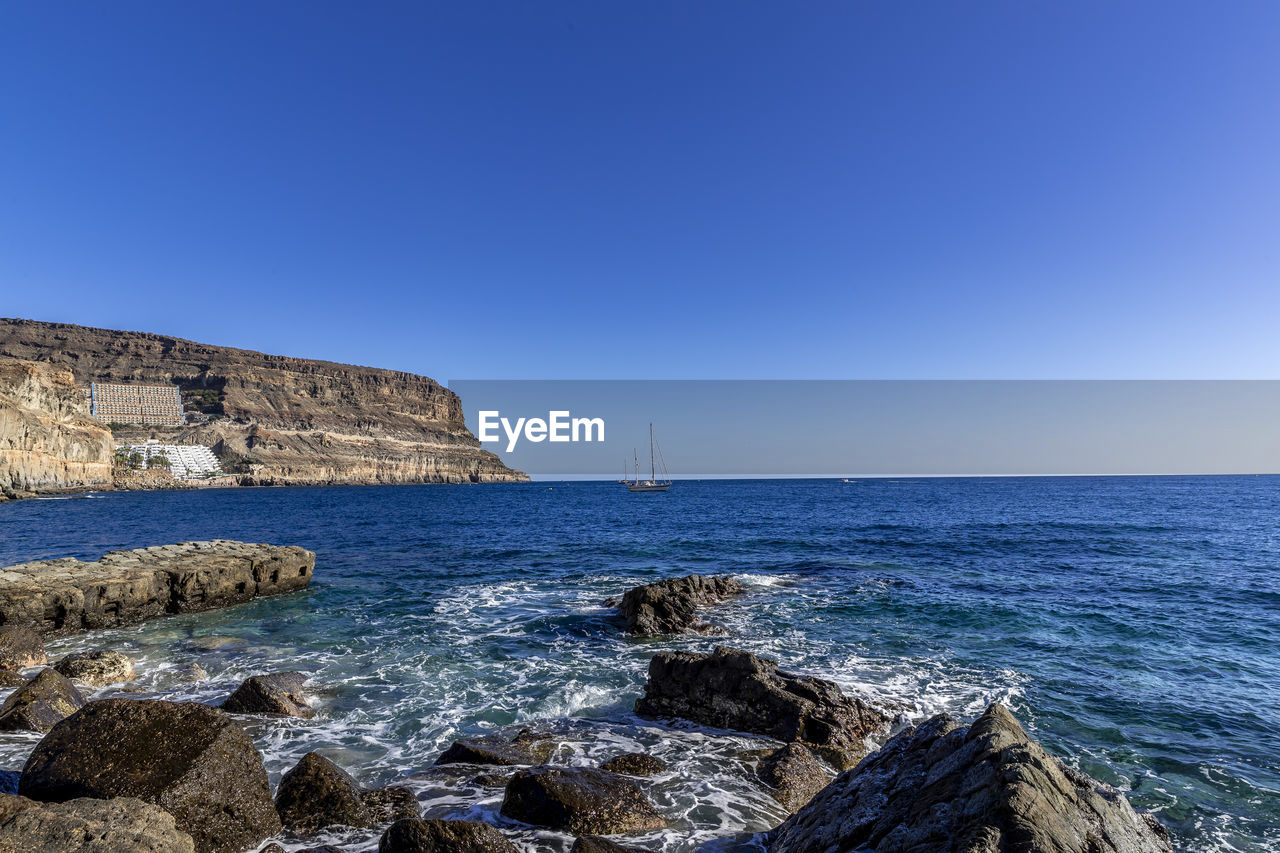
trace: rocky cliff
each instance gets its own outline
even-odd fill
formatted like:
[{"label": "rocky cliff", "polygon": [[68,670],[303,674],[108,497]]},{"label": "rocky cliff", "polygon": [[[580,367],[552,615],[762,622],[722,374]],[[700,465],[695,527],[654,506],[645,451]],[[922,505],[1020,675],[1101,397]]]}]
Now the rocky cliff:
[{"label": "rocky cliff", "polygon": [[0,494],[9,497],[22,493],[111,484],[113,445],[110,431],[90,416],[84,395],[78,390],[71,370],[53,365],[0,357]]},{"label": "rocky cliff", "polygon": [[204,444],[233,464],[242,485],[501,482],[527,480],[526,474],[507,468],[495,455],[484,450],[466,428],[459,397],[431,379],[409,373],[273,355],[202,344],[166,336],[15,319],[0,319],[0,356],[43,362],[72,370],[76,382],[175,383],[181,388],[185,402],[213,416],[208,424],[184,428],[133,427],[116,433],[123,442],[155,437],[167,443]]}]

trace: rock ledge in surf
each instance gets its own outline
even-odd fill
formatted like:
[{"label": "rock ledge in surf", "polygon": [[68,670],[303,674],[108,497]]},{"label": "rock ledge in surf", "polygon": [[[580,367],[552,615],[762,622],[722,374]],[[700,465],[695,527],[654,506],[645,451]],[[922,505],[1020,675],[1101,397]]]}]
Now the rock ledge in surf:
[{"label": "rock ledge in surf", "polygon": [[743,592],[743,586],[729,575],[712,576],[690,575],[682,578],[665,580],[633,588],[623,596],[619,608],[625,620],[628,633],[639,636],[655,636],[691,632],[707,632],[712,626],[697,620],[696,612],[699,607],[717,603],[725,599]]},{"label": "rock ledge in surf", "polygon": [[974,853],[1009,853],[1031,849],[1043,853],[1170,853],[1169,835],[1153,818],[1136,813],[1121,792],[1068,768],[1032,741],[1007,709],[995,703],[971,726],[962,726],[946,715],[935,716],[918,727],[900,732],[880,750],[840,776],[771,834],[769,853],[818,853],[830,850],[871,850],[877,853],[939,853],[959,849]]},{"label": "rock ledge in surf", "polygon": [[316,555],[300,547],[213,540],[111,552],[95,562],[83,562],[73,558],[37,561],[0,569],[0,624],[29,626],[41,634],[52,635],[127,625],[160,616],[209,610],[244,603],[252,599],[302,589],[310,583]]},{"label": "rock ledge in surf", "polygon": [[646,717],[678,717],[711,726],[764,735],[783,741],[803,744],[841,770],[852,766],[866,754],[866,739],[888,736],[890,720],[885,714],[857,698],[844,695],[836,684],[817,678],[794,675],[779,670],[778,662],[736,649],[717,647],[711,655],[688,652],[659,653],[651,661],[644,696],[636,701],[635,712]]}]

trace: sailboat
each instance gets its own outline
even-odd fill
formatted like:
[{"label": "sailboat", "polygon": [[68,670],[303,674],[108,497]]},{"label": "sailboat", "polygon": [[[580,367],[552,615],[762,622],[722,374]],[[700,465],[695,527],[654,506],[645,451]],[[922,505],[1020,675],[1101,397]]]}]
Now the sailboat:
[{"label": "sailboat", "polygon": [[[653,426],[651,422],[649,426],[650,443],[651,477],[645,481],[639,480],[638,467],[638,454],[636,454],[636,473],[634,482],[628,483],[628,491],[633,492],[665,492],[670,488],[671,482],[663,459],[664,481],[657,480],[654,454],[655,442],[653,434]],[[658,452],[658,459],[661,460],[661,452],[659,447]]]}]

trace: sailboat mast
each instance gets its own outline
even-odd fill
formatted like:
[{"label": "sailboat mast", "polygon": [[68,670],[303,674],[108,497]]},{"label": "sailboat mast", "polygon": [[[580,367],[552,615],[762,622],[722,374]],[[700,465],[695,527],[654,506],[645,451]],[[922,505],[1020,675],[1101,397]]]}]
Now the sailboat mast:
[{"label": "sailboat mast", "polygon": [[633,456],[635,476],[635,483],[638,484],[639,483],[638,470],[638,451],[633,448]]},{"label": "sailboat mast", "polygon": [[654,466],[653,437],[653,426],[651,422],[649,426],[650,438],[651,475],[650,482],[656,482],[656,472]]}]

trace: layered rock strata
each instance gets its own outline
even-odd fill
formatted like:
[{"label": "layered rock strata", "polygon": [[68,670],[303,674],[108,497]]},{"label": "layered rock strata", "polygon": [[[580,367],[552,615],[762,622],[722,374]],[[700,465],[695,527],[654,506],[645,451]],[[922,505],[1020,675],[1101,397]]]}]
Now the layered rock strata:
[{"label": "layered rock strata", "polygon": [[[528,480],[525,474],[508,468],[467,430],[459,397],[430,378],[409,373],[282,356],[197,343],[169,336],[0,318],[0,356],[48,363],[74,374],[74,382],[84,386],[94,382],[178,384],[186,400],[213,414],[210,423],[189,427],[131,427],[116,433],[122,443],[143,441],[153,436],[167,443],[205,445],[234,463],[241,485],[288,485],[500,482]],[[110,482],[110,448],[102,471],[94,472],[98,482]]]},{"label": "layered rock strata", "polygon": [[315,561],[314,553],[299,547],[212,540],[113,552],[92,563],[71,558],[37,561],[0,569],[0,625],[26,625],[43,634],[66,634],[88,629],[109,628],[139,622],[152,617],[227,607],[260,597],[303,589],[310,583]]},{"label": "layered rock strata", "polygon": [[969,727],[943,714],[896,735],[882,749],[836,779],[773,833],[769,853],[818,853],[865,850],[877,853],[1019,853],[1170,853],[1169,835],[1152,817],[1137,814],[1121,792],[1067,767],[1033,741],[1006,708],[996,703]]},{"label": "layered rock strata", "polygon": [[0,496],[14,497],[34,493],[86,487],[109,487],[112,481],[113,440],[105,425],[92,418],[84,395],[77,387],[73,372],[66,367],[0,357]]}]

